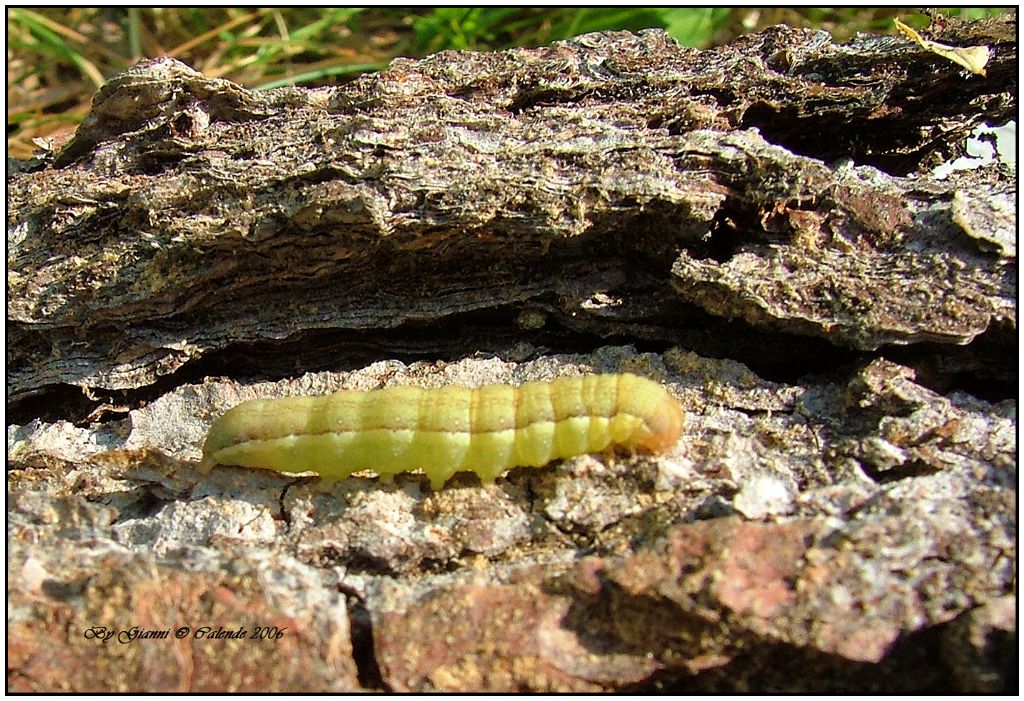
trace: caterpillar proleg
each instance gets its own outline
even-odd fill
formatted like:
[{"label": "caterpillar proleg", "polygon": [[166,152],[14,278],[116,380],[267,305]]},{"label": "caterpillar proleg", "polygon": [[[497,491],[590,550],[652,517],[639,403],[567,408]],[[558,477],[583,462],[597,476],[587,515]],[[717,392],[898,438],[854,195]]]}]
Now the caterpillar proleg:
[{"label": "caterpillar proleg", "polygon": [[421,468],[437,490],[458,471],[473,471],[486,483],[515,466],[539,467],[557,459],[604,450],[613,444],[657,453],[671,447],[680,436],[685,416],[677,400],[656,382],[631,374],[606,374],[527,383],[521,386],[493,385],[478,388],[450,387],[432,389],[397,387],[371,391],[343,391],[323,396],[246,401],[225,413],[211,426],[203,450],[203,466],[222,464],[289,472],[313,471],[340,480],[359,470],[372,470],[383,477]]}]

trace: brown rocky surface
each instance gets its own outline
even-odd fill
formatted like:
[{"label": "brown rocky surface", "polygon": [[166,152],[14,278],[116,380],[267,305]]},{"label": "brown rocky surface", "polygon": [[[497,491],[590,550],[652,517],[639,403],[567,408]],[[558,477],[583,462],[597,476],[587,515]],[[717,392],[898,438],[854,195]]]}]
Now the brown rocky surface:
[{"label": "brown rocky surface", "polygon": [[[75,138],[59,150],[8,167],[8,688],[20,691],[480,691],[1012,691],[1016,685],[1016,486],[1017,482],[1015,164],[1001,160],[939,178],[933,167],[961,154],[963,140],[983,121],[999,125],[1017,112],[1017,51],[1014,20],[947,26],[939,40],[987,45],[993,53],[983,79],[901,38],[861,38],[839,46],[824,34],[778,27],[710,51],[683,50],[661,32],[593,34],[547,47],[494,53],[443,53],[334,88],[252,92],[165,59],[140,65],[107,83]],[[415,472],[386,483],[367,473],[339,482],[228,467],[198,470],[202,440],[214,417],[244,399],[404,385],[474,385],[627,370],[654,378],[678,397],[688,416],[682,439],[665,454],[587,454],[538,469],[515,468],[491,485],[464,473],[436,492]],[[202,628],[246,637],[209,637]]]}]

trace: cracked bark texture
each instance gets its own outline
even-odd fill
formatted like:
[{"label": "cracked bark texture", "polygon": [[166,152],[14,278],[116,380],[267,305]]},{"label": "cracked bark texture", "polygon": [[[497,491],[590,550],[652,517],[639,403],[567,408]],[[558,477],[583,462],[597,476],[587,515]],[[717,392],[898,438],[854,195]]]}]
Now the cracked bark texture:
[{"label": "cracked bark texture", "polygon": [[[682,49],[660,31],[589,35],[538,49],[432,55],[338,87],[252,92],[165,59],[143,63],[105,84],[75,137],[58,149],[8,167],[9,687],[28,690],[390,689],[395,690],[932,690],[1009,689],[1016,551],[1016,169],[1004,163],[932,177],[978,124],[1001,124],[1017,113],[1016,17],[948,26],[939,42],[988,45],[993,55],[983,79],[899,38],[863,38],[838,46],[825,34],[778,27],[710,51]],[[435,493],[414,473],[385,486],[369,475],[335,483],[232,468],[196,472],[203,434],[217,414],[243,399],[390,386],[519,382],[594,371],[635,371],[663,381],[689,412],[684,439],[664,456],[585,455],[538,470],[516,469],[491,486],[465,474]],[[89,630],[286,627],[280,640],[85,639]]]}]

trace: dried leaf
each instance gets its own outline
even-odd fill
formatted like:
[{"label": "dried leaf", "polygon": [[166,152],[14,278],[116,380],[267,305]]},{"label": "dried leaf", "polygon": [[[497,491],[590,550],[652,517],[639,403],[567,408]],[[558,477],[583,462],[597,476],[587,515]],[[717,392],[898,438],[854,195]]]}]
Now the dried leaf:
[{"label": "dried leaf", "polygon": [[922,38],[915,30],[903,23],[898,19],[894,19],[895,26],[902,34],[917,43],[925,49],[941,56],[981,76],[986,76],[985,68],[990,55],[988,46],[962,47],[956,47],[943,44]]}]

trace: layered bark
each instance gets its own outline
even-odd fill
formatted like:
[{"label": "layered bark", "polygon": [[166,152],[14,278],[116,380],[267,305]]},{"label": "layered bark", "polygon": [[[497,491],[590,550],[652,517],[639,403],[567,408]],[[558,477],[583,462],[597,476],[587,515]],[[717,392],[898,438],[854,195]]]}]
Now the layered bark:
[{"label": "layered bark", "polygon": [[[537,49],[439,54],[337,87],[256,92],[202,76],[172,59],[145,63],[111,80],[96,96],[92,113],[65,147],[10,168],[8,210],[9,686],[13,689],[508,690],[1006,690],[1013,643],[1016,554],[1016,165],[998,161],[938,178],[932,169],[962,152],[964,138],[980,123],[1001,124],[1017,112],[1017,49],[1013,16],[972,25],[949,24],[936,41],[991,48],[985,78],[900,38],[864,38],[838,46],[825,34],[778,27],[707,52],[683,49],[660,32],[598,34]],[[597,454],[512,473],[490,485],[464,474],[434,492],[421,474],[400,475],[392,485],[359,474],[340,483],[234,468],[198,469],[204,435],[218,414],[246,399],[398,386],[512,384],[594,372],[630,372],[658,379],[688,414],[681,440],[663,456]],[[194,630],[287,629],[279,638],[214,644]],[[132,625],[172,635],[97,644],[97,631],[129,631]]]}]

